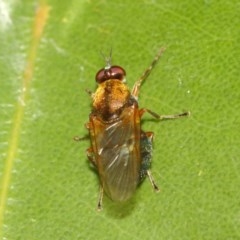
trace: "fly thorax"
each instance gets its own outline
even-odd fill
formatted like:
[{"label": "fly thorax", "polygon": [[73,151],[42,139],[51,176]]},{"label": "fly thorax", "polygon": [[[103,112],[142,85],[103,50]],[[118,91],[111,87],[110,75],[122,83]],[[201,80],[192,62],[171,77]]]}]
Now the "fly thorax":
[{"label": "fly thorax", "polygon": [[130,92],[128,88],[123,82],[118,80],[119,79],[111,79],[106,81],[105,81],[99,85],[94,95],[93,104],[93,112],[97,115],[98,115],[104,120],[109,121],[107,120],[112,120],[119,117],[119,116],[126,105],[128,105],[129,100],[131,96]]}]

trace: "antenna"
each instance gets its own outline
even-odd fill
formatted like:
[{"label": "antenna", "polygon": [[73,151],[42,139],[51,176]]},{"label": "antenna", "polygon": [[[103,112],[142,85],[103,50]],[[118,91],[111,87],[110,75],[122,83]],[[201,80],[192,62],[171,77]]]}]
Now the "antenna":
[{"label": "antenna", "polygon": [[111,67],[112,55],[112,48],[111,46],[109,56],[104,55],[102,51],[100,51],[100,53],[104,60],[106,64],[105,69],[109,69]]}]

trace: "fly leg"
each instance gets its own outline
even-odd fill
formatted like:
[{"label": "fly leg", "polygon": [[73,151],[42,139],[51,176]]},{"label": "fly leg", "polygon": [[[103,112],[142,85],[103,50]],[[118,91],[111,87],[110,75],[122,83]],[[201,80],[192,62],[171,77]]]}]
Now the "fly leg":
[{"label": "fly leg", "polygon": [[[154,180],[154,179],[150,170],[148,169],[146,172],[147,175],[153,188],[156,192],[159,192],[160,191]],[[145,134],[149,141],[151,141],[151,145],[152,144],[154,133],[152,132],[145,132]]]},{"label": "fly leg", "polygon": [[160,120],[164,120],[177,119],[183,117],[185,117],[190,116],[190,112],[185,112],[177,114],[167,115],[159,115],[156,113],[148,109],[144,108],[145,109],[140,109],[139,114],[140,112],[140,117],[146,112],[147,112],[153,116],[155,118]]},{"label": "fly leg", "polygon": [[140,145],[141,147],[141,155],[142,161],[140,175],[140,181],[143,180],[146,175],[147,175],[149,179],[154,190],[158,193],[159,189],[155,182],[150,170],[152,155],[152,150],[153,132],[143,132],[142,130],[141,135]]},{"label": "fly leg", "polygon": [[88,159],[95,168],[98,167],[96,165],[96,161],[93,153],[93,149],[91,147],[87,149],[87,155]]},{"label": "fly leg", "polygon": [[[93,150],[92,148],[88,148],[87,151],[87,156],[89,160],[93,165],[96,169],[97,168],[97,164],[94,156]],[[100,185],[99,190],[99,194],[97,206],[97,210],[100,211],[102,210],[103,193],[103,188],[101,184]]]},{"label": "fly leg", "polygon": [[150,74],[152,70],[160,58],[165,49],[166,48],[161,48],[160,50],[155,57],[150,65],[144,72],[141,77],[137,80],[133,87],[131,95],[132,94],[137,100],[138,98],[138,97],[140,89],[142,83]]},{"label": "fly leg", "polygon": [[74,136],[73,139],[75,141],[81,141],[89,139],[89,137],[90,136],[86,135],[82,137],[76,136]]},{"label": "fly leg", "polygon": [[[142,162],[140,174],[140,182],[143,178],[143,177],[147,175],[149,179],[154,190],[158,192],[160,190],[159,189],[155,182],[150,170],[150,167],[152,155],[152,147],[153,133],[151,132],[143,132],[142,130],[141,135],[140,145],[141,147],[141,154]],[[144,108],[139,110],[140,119],[144,113],[147,112],[153,116],[155,118],[160,120],[164,120],[175,119],[188,116],[190,115],[190,112],[184,112],[179,114],[167,115],[159,115],[156,113],[151,111],[151,110]]]},{"label": "fly leg", "polygon": [[99,195],[97,207],[97,210],[100,211],[102,210],[102,206],[103,196],[103,188],[101,184],[99,190]]},{"label": "fly leg", "polygon": [[[78,141],[88,140],[89,138],[89,134],[86,135],[82,137],[78,136],[74,136],[73,139],[73,140]],[[85,123],[85,127],[86,129],[90,129],[91,125],[90,127],[90,122],[86,122],[88,123]],[[90,96],[92,93],[90,90],[85,90],[89,93]]]},{"label": "fly leg", "polygon": [[[88,159],[95,168],[97,168],[97,164],[96,161],[92,147],[91,147],[87,149],[87,155]],[[97,206],[97,210],[100,211],[102,210],[103,192],[103,188],[101,184],[100,185],[99,194]],[[76,141],[80,141],[84,140],[89,139],[89,136],[87,135],[83,137],[74,136],[76,137],[72,138]],[[87,129],[91,128],[89,127],[89,123],[88,123],[85,125]],[[88,95],[92,95],[93,94],[89,91],[86,91],[90,94]]]},{"label": "fly leg", "polygon": [[[86,152],[87,152],[87,156],[89,161],[93,164],[94,167],[96,167],[96,162],[92,148],[90,148],[92,147],[88,148]],[[76,141],[80,141],[84,140],[89,139],[89,136],[87,135],[83,137],[80,137],[76,136],[72,139]]]},{"label": "fly leg", "polygon": [[158,187],[155,182],[150,170],[145,171],[147,172],[147,175],[150,181],[153,188],[156,192],[159,192],[160,191]]},{"label": "fly leg", "polygon": [[[93,150],[91,147],[87,149],[87,156],[89,160],[93,165],[96,169],[97,167],[97,166],[93,151]],[[103,188],[101,184],[100,183],[99,194],[97,206],[97,210],[100,211],[102,210],[102,206],[103,194]]]}]

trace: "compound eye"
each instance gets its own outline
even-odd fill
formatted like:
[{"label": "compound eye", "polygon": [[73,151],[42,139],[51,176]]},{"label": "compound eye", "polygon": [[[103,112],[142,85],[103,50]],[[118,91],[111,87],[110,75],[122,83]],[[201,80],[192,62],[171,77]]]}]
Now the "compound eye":
[{"label": "compound eye", "polygon": [[110,66],[112,67],[100,69],[97,73],[95,78],[98,83],[101,83],[107,80],[114,79],[119,79],[117,80],[123,81],[126,75],[126,73],[124,69],[122,67],[118,66]]}]

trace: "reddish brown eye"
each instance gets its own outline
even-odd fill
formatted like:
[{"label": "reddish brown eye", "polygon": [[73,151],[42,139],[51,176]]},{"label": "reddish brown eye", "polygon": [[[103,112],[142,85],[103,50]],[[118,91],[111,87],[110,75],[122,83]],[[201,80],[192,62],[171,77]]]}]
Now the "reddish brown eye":
[{"label": "reddish brown eye", "polygon": [[124,80],[125,75],[126,77],[126,73],[125,71],[122,67],[118,66],[110,66],[112,67],[100,69],[97,73],[95,78],[98,83],[101,83],[107,80],[113,79],[117,79],[121,81]]}]

